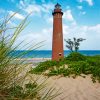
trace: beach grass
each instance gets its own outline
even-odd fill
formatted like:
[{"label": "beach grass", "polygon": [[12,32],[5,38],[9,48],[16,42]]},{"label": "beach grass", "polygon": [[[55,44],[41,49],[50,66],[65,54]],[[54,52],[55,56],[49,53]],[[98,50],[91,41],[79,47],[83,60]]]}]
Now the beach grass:
[{"label": "beach grass", "polygon": [[[14,42],[15,43],[18,36],[24,29],[27,25],[27,20],[28,16],[23,20],[20,22],[18,26],[14,27],[8,28],[9,24],[8,24],[11,19],[13,18],[16,13],[11,16],[3,20],[5,21],[0,22],[0,99],[3,100],[52,100],[57,96],[59,95],[58,90],[56,92],[56,89],[52,87],[49,87],[48,89],[47,79],[45,79],[40,82],[38,82],[40,78],[35,78],[35,76],[33,75],[31,76],[29,72],[29,71],[32,66],[31,67],[27,64],[24,63],[24,60],[15,60],[19,58],[20,58],[24,55],[28,53],[30,50],[31,49],[33,50],[39,48],[41,43],[41,42],[33,46],[29,45],[26,52],[20,53],[15,57],[11,56],[12,51],[16,50],[22,43],[22,42],[20,43],[16,46],[14,46]],[[14,29],[14,31],[12,35],[7,35],[7,30],[12,30],[10,29]],[[46,91],[46,92],[44,91],[45,89]],[[27,43],[26,45],[28,45]]]}]

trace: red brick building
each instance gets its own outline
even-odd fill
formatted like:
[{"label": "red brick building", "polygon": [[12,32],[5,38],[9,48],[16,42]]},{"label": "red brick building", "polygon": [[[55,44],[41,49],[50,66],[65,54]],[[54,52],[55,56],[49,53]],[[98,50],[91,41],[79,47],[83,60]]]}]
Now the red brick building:
[{"label": "red brick building", "polygon": [[62,21],[62,17],[63,13],[61,7],[61,5],[57,3],[55,6],[55,8],[52,14],[53,16],[53,33],[52,46],[52,60],[54,60],[58,61],[60,59],[64,57],[63,44],[63,34]]}]

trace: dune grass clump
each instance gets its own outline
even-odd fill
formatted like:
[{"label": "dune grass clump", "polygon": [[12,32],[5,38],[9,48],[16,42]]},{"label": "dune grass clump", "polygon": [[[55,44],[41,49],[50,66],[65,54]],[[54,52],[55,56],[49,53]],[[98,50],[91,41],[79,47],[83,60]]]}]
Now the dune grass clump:
[{"label": "dune grass clump", "polygon": [[85,61],[86,59],[86,57],[80,53],[76,52],[73,52],[69,54],[66,58],[67,60],[74,61]]},{"label": "dune grass clump", "polygon": [[89,60],[87,60],[90,66],[92,66],[91,72],[92,74],[92,78],[94,82],[97,80],[99,80],[100,83],[100,55],[95,55],[97,56],[90,56],[86,58]]},{"label": "dune grass clump", "polygon": [[95,55],[97,56],[87,56],[87,60],[90,65],[92,66],[96,66],[100,67],[100,55]]},{"label": "dune grass clump", "polygon": [[19,100],[23,99],[23,100],[27,98],[28,99],[33,99],[34,97],[38,99],[40,98],[38,92],[33,90],[36,89],[37,86],[38,85],[33,83],[33,85],[31,82],[30,84],[26,84],[24,88],[18,85],[17,85],[13,87],[11,87],[7,89],[3,90],[1,95],[4,95],[4,97],[1,97],[6,99],[7,97],[8,100],[12,100],[10,99],[15,100],[15,99]]},{"label": "dune grass clump", "polygon": [[55,61],[44,61],[46,62],[41,62],[37,67],[30,71],[30,73],[36,73],[40,74],[50,68],[53,68],[51,67],[57,65],[57,62]]},{"label": "dune grass clump", "polygon": [[[14,45],[16,40],[17,39],[19,34],[23,31],[27,24],[26,22],[27,18],[27,17],[23,20],[22,21],[19,25],[13,28],[11,27],[9,27],[9,22],[13,17],[16,14],[14,14],[8,18],[0,23],[0,100],[53,100],[59,94],[58,91],[54,90],[56,89],[52,87],[48,88],[47,86],[46,80],[42,80],[42,82],[37,82],[39,81],[39,77],[38,79],[35,79],[35,77],[30,75],[29,72],[29,65],[24,63],[25,61],[18,58],[21,58],[29,52],[30,51],[26,51],[18,54],[17,56],[13,56],[11,53],[17,49],[22,43],[22,42],[20,43],[16,46]],[[29,46],[28,47],[26,43],[26,49],[28,50],[32,49],[33,50],[41,46],[37,45],[33,46]],[[9,35],[7,32],[7,30],[11,30],[13,33]],[[13,29],[15,30],[12,31],[12,29]],[[46,93],[45,91],[46,89]]]},{"label": "dune grass clump", "polygon": [[52,69],[48,75],[51,76],[53,76],[55,74],[56,75],[60,75],[58,74],[65,76],[76,75],[74,76],[84,74],[88,74],[91,72],[88,70],[92,70],[90,69],[89,68],[89,64],[88,63],[83,61],[78,61],[80,62],[74,62],[72,63],[71,61],[70,65],[69,63],[67,68],[64,66],[59,67],[61,68],[57,68],[53,70]]}]

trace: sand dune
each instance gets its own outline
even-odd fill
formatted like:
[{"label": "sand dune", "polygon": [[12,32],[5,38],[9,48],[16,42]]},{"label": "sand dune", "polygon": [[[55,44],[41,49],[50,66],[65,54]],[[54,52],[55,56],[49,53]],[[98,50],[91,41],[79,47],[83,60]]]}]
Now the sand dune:
[{"label": "sand dune", "polygon": [[[84,78],[80,76],[77,76],[74,80],[71,76],[70,78],[66,77],[54,76],[49,78],[47,84],[48,82],[48,87],[49,85],[53,86],[52,85],[58,89],[60,88],[60,91],[63,93],[54,100],[63,100],[63,98],[65,98],[64,100],[100,100],[100,83],[96,82],[97,83],[93,83],[90,75],[87,76],[85,77],[87,78]],[[44,75],[36,75],[32,74],[30,75],[34,78],[36,77],[40,78],[40,79],[39,83],[46,79],[47,77],[42,76]],[[28,70],[30,66],[30,69],[32,65],[30,65],[29,67],[28,65]],[[26,69],[27,72],[27,68]],[[25,70],[24,71],[25,73]],[[30,77],[29,78],[30,80]]]},{"label": "sand dune", "polygon": [[58,88],[61,88],[61,91],[64,93],[62,94],[58,97],[57,96],[56,100],[62,100],[62,98],[66,97],[65,98],[64,100],[100,100],[100,83],[93,83],[90,77],[91,76],[88,76],[85,78],[79,76],[75,79],[71,78],[67,78],[63,77],[58,79],[54,79],[56,78],[51,79],[54,84],[55,82],[55,86]]}]

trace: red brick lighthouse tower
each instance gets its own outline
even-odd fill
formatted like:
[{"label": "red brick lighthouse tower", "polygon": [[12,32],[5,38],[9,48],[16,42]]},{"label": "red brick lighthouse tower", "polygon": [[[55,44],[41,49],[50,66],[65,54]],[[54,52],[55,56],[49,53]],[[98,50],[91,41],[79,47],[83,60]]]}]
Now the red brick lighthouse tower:
[{"label": "red brick lighthouse tower", "polygon": [[61,7],[61,5],[57,3],[55,6],[55,8],[52,14],[53,16],[53,34],[52,47],[52,60],[56,60],[57,61],[62,58],[64,57],[63,48],[63,35],[62,22],[62,17],[63,13]]}]

